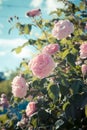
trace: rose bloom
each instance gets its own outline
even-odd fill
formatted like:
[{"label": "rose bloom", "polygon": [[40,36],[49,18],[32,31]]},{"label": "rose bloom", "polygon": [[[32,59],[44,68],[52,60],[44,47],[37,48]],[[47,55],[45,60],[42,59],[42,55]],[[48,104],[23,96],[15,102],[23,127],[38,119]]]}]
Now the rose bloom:
[{"label": "rose bloom", "polygon": [[87,29],[87,24],[86,22],[85,29],[86,31]]},{"label": "rose bloom", "polygon": [[46,54],[52,55],[56,53],[58,50],[59,52],[60,46],[59,48],[59,44],[50,44],[46,46],[45,46],[42,51],[44,53],[48,53]]},{"label": "rose bloom", "polygon": [[32,70],[33,75],[41,79],[45,78],[46,77],[51,74],[51,73],[55,67],[55,64],[51,56],[47,54],[42,53],[42,54],[37,55],[36,57],[29,62],[30,69]]},{"label": "rose bloom", "polygon": [[80,47],[80,55],[81,59],[83,59],[87,58],[87,42],[83,43]]},{"label": "rose bloom", "polygon": [[37,103],[32,101],[33,102],[30,102],[27,106],[26,110],[26,114],[27,116],[31,116],[35,111],[36,113],[37,107]]},{"label": "rose bloom", "polygon": [[52,31],[52,35],[58,39],[59,40],[67,37],[72,33],[74,32],[74,27],[73,23],[72,23],[68,20],[59,20],[57,23],[56,22]]},{"label": "rose bloom", "polygon": [[28,119],[26,118],[22,118],[24,119],[20,119],[22,120],[17,122],[17,126],[21,127],[22,128],[26,126],[28,122]]},{"label": "rose bloom", "polygon": [[16,97],[22,98],[26,96],[28,88],[28,86],[25,79],[21,76],[17,76],[13,79],[12,84],[12,92],[15,98]]},{"label": "rose bloom", "polygon": [[83,64],[81,68],[82,74],[85,75],[87,74],[87,65],[85,64]]},{"label": "rose bloom", "polygon": [[35,10],[28,11],[26,14],[26,16],[32,17],[39,16],[41,14],[41,10],[39,9],[33,9]]},{"label": "rose bloom", "polygon": [[9,105],[9,103],[6,95],[4,94],[2,94],[0,100],[0,105],[4,107],[5,108],[7,108]]},{"label": "rose bloom", "polygon": [[1,96],[1,98],[7,98],[6,94],[2,93]]}]

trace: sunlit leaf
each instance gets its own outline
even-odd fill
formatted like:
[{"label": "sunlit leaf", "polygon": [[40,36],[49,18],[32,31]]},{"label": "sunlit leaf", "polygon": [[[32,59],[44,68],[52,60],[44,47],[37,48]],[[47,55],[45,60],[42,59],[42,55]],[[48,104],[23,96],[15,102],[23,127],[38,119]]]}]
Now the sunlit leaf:
[{"label": "sunlit leaf", "polygon": [[47,89],[48,89],[48,94],[50,98],[54,101],[56,101],[58,99],[59,95],[59,89],[57,85],[49,85]]},{"label": "sunlit leaf", "polygon": [[8,119],[7,114],[4,114],[0,115],[0,121],[4,122]]},{"label": "sunlit leaf", "polygon": [[55,124],[56,128],[56,130],[58,130],[60,127],[61,126],[65,123],[64,122],[62,119],[58,119],[60,120],[57,120]]},{"label": "sunlit leaf", "polygon": [[32,26],[28,24],[24,26],[24,32],[25,34],[29,34],[31,31]]},{"label": "sunlit leaf", "polygon": [[85,105],[85,115],[87,118],[87,105]]},{"label": "sunlit leaf", "polygon": [[80,10],[85,10],[85,3],[84,2],[80,2],[80,7],[79,5]]},{"label": "sunlit leaf", "polygon": [[70,104],[69,101],[68,101],[64,103],[63,106],[63,110],[64,112],[68,104]]},{"label": "sunlit leaf", "polygon": [[12,51],[14,51],[18,54],[22,51],[22,47],[20,46],[18,47],[13,49]]},{"label": "sunlit leaf", "polygon": [[29,34],[31,32],[32,26],[31,24],[24,24],[18,23],[17,22],[16,27],[19,31],[20,36],[22,34]]},{"label": "sunlit leaf", "polygon": [[65,59],[65,58],[70,52],[70,50],[68,49],[63,52],[62,53],[62,57],[60,58],[64,59]]}]

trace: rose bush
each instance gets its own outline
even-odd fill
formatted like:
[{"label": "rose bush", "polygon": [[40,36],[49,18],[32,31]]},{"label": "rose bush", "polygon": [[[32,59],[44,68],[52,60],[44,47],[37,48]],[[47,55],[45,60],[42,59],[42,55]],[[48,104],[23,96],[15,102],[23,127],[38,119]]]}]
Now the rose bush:
[{"label": "rose bush", "polygon": [[[29,38],[27,42],[23,44],[23,45],[13,49],[17,53],[21,52],[23,47],[30,45],[35,46],[36,51],[33,58],[29,62],[29,59],[24,59],[20,64],[20,70],[24,75],[24,77],[17,76],[13,79],[12,84],[12,90],[13,96],[10,101],[11,107],[7,110],[5,115],[1,115],[0,122],[1,120],[1,127],[6,129],[19,130],[87,130],[87,74],[86,76],[87,70],[87,54],[86,50],[87,46],[87,34],[85,31],[85,27],[87,23],[87,19],[86,18],[87,14],[86,10],[87,6],[86,1],[80,1],[79,6],[71,1],[66,0],[62,2],[66,5],[64,9],[58,9],[55,11],[51,12],[52,18],[48,20],[43,19],[41,16],[41,10],[37,9],[38,10],[32,10],[27,13],[28,18],[33,20],[31,24],[30,23],[26,24],[22,24],[18,21],[14,26],[19,30],[19,34],[24,35],[29,35],[32,30],[32,26],[37,27],[37,30],[41,28],[41,33],[36,40],[33,36],[33,39]],[[23,97],[23,101],[27,101],[27,103],[23,109],[20,109],[19,105]],[[20,118],[18,118],[18,112]],[[13,29],[11,28],[9,32]],[[5,120],[2,122],[3,118]],[[22,103],[22,107],[24,106]],[[15,115],[14,117],[14,113],[16,113]],[[52,15],[55,14],[55,18],[54,15]]]}]

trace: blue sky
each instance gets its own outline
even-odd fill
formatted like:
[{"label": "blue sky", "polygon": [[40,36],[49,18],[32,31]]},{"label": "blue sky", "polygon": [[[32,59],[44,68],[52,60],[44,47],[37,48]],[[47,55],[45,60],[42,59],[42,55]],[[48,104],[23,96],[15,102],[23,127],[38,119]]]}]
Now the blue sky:
[{"label": "blue sky", "polygon": [[[30,59],[31,55],[35,53],[35,49],[29,46],[30,47],[25,47],[19,55],[16,54],[11,52],[12,49],[18,46],[23,44],[27,39],[26,40],[24,36],[19,36],[17,31],[15,30],[14,29],[10,35],[9,36],[8,31],[11,26],[8,22],[9,17],[14,16],[16,16],[15,15],[20,17],[20,21],[23,23],[28,23],[29,21],[29,20],[26,16],[25,18],[25,13],[29,10],[37,8],[41,8],[42,12],[42,16],[46,18],[47,18],[48,15],[50,11],[54,10],[59,7],[63,6],[63,3],[57,3],[57,0],[0,0],[0,71],[13,70],[17,67],[18,67],[22,59],[22,58],[26,58]],[[40,33],[36,31],[38,30],[36,29],[35,31],[35,28],[32,32],[31,37],[38,37],[36,36]],[[78,2],[80,0],[73,0],[74,2]]]}]

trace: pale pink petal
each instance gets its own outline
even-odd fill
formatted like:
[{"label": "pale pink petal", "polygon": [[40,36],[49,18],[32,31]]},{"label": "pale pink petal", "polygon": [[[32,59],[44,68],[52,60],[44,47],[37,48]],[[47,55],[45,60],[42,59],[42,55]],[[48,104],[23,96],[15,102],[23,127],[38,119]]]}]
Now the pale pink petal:
[{"label": "pale pink petal", "polygon": [[57,23],[56,22],[52,31],[52,35],[58,39],[59,40],[67,37],[72,33],[74,32],[74,28],[73,23],[72,23],[68,20],[59,20]]},{"label": "pale pink petal", "polygon": [[85,75],[87,74],[87,65],[85,64],[83,64],[81,68],[82,74]]},{"label": "pale pink petal", "polygon": [[51,56],[47,54],[42,53],[42,54],[37,55],[35,58],[30,61],[29,66],[32,71],[33,75],[41,79],[46,77],[49,76],[55,67],[55,64]]},{"label": "pale pink petal", "polygon": [[46,46],[45,46],[42,51],[44,53],[48,53],[46,54],[52,55],[56,53],[56,52],[60,50],[59,44],[50,44]]},{"label": "pale pink petal", "polygon": [[41,10],[39,9],[33,9],[35,10],[28,11],[26,14],[27,16],[32,17],[39,16],[41,14]]}]

